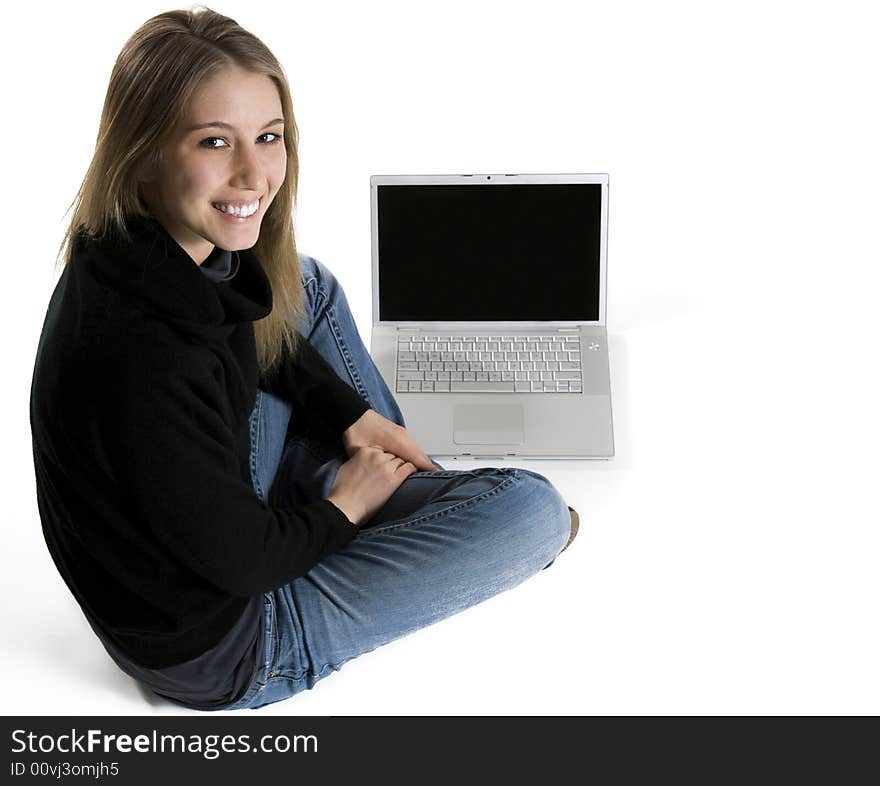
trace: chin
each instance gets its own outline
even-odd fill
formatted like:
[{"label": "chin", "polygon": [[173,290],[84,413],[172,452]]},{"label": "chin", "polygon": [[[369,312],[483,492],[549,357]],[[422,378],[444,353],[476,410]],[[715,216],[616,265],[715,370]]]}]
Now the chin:
[{"label": "chin", "polygon": [[258,240],[260,232],[260,224],[252,226],[233,226],[224,228],[222,232],[212,232],[220,241],[212,240],[214,244],[219,246],[228,250],[239,250],[252,247]]}]

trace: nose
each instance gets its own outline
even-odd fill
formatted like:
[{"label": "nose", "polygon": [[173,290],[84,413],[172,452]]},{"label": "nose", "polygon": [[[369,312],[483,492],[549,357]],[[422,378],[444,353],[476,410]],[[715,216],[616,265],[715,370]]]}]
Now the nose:
[{"label": "nose", "polygon": [[242,190],[250,190],[259,191],[265,179],[263,175],[263,168],[256,151],[244,146],[239,146],[235,155],[233,167],[234,171],[231,180],[231,185]]}]

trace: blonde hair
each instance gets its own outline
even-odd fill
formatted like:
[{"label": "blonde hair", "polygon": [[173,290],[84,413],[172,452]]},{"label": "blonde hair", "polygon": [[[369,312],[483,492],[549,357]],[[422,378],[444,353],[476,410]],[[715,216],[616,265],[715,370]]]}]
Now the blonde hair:
[{"label": "blonde hair", "polygon": [[293,227],[298,177],[298,136],[288,82],[279,62],[264,43],[233,20],[200,5],[188,10],[169,11],[150,18],[126,41],[113,67],[103,107],[93,158],[72,205],[76,206],[58,255],[69,264],[74,235],[83,231],[96,238],[110,231],[130,240],[126,222],[130,217],[150,215],[139,193],[138,176],[146,166],[160,162],[160,150],[183,121],[186,108],[203,82],[231,65],[270,77],[277,87],[285,120],[283,139],[287,154],[286,177],[262,220],[258,242],[252,249],[270,282],[273,295],[273,312],[253,324],[261,374],[270,370],[280,359],[284,341],[295,355],[300,337],[294,326],[304,311],[304,298]]}]

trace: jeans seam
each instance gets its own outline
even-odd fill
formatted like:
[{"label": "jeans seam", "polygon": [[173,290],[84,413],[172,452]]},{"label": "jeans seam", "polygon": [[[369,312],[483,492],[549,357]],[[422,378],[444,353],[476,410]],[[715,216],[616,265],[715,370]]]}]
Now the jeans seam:
[{"label": "jeans seam", "polygon": [[270,658],[266,664],[267,682],[277,673],[279,654],[280,656],[280,633],[278,619],[277,602],[274,593],[264,593],[269,597],[269,601],[272,609],[272,625],[274,641],[274,646]]},{"label": "jeans seam", "polygon": [[260,424],[262,405],[262,397],[261,392],[257,390],[254,410],[251,421],[250,428],[250,437],[251,445],[250,464],[252,484],[258,497],[263,499],[263,490],[260,482],[257,464],[257,457],[259,452]]},{"label": "jeans seam", "polygon": [[299,663],[304,664],[309,662],[305,634],[305,629],[301,621],[303,616],[302,611],[298,602],[298,596],[291,592],[290,598],[293,605],[292,621],[294,630],[294,645],[296,646],[299,657]]},{"label": "jeans seam", "polygon": [[[464,509],[499,493],[519,479],[519,471],[515,468],[510,468],[509,476],[491,489],[487,491],[463,501],[426,515],[416,517],[377,527],[370,527],[365,523],[364,527],[360,528],[357,534],[357,539],[374,536],[403,527],[407,527],[433,520],[450,514],[456,511]],[[426,475],[438,475],[442,473],[426,473]]]},{"label": "jeans seam", "polygon": [[370,400],[368,392],[357,370],[347,346],[343,340],[342,333],[335,316],[335,311],[332,305],[328,305],[324,311],[340,352],[356,391],[372,409],[375,409],[374,403]]},{"label": "jeans seam", "polygon": [[[343,340],[342,333],[335,315],[335,310],[328,295],[322,287],[317,277],[311,277],[303,282],[304,288],[314,281],[316,291],[323,303],[321,308],[314,307],[314,314],[321,312],[325,315],[349,375],[354,385],[355,390],[371,408],[375,409],[374,405],[352,359],[349,351]],[[314,318],[310,333],[314,331],[314,327],[318,320]]]},{"label": "jeans seam", "polygon": [[299,682],[308,677],[320,678],[330,669],[338,671],[341,666],[359,656],[353,656],[334,663],[327,663],[318,671],[305,669],[298,674],[296,672],[288,673],[277,673],[269,679],[276,680],[284,679]]},{"label": "jeans seam", "polygon": [[[318,295],[326,302],[327,298],[319,286],[317,278],[315,276],[302,280],[304,292],[307,292],[309,286],[313,281],[315,284],[315,288]],[[315,320],[313,318],[309,328],[308,334],[311,335],[314,329]],[[316,302],[313,306],[310,316],[314,317],[314,314],[318,312],[318,310]]]}]

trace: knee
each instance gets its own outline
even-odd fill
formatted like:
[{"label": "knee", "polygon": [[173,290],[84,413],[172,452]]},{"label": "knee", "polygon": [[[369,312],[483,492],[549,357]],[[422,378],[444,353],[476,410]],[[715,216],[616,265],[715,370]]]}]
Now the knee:
[{"label": "knee", "polygon": [[304,283],[313,278],[317,278],[319,273],[318,268],[319,262],[312,257],[299,252],[297,253],[298,261],[301,277]]},{"label": "knee", "polygon": [[520,535],[534,553],[539,562],[543,560],[552,561],[559,553],[568,541],[571,530],[571,519],[567,504],[559,492],[545,476],[528,470],[517,469],[518,488],[515,519]]},{"label": "knee", "polygon": [[304,287],[307,287],[311,282],[315,282],[320,288],[326,291],[337,282],[331,271],[321,262],[315,258],[298,252],[298,258],[300,270],[300,276]]},{"label": "knee", "polygon": [[320,261],[307,255],[299,254],[300,274],[302,285],[310,304],[310,308],[313,318],[322,313],[326,307],[347,308],[347,303],[343,289],[331,271]]}]

